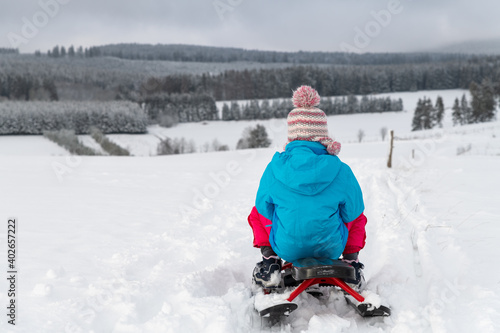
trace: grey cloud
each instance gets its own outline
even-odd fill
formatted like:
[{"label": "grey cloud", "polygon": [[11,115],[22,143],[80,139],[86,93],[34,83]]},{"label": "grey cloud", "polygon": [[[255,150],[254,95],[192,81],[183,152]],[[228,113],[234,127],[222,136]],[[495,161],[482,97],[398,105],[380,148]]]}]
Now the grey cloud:
[{"label": "grey cloud", "polygon": [[[473,2],[465,0],[400,0],[401,12],[391,16],[390,23],[375,30],[373,12],[387,11],[388,5],[398,0],[374,0],[352,1],[330,0],[303,1],[277,0],[273,1],[257,0],[191,0],[175,1],[153,0],[134,1],[128,0],[71,0],[68,4],[60,5],[59,11],[27,44],[19,46],[22,52],[31,52],[37,49],[45,51],[55,45],[81,45],[86,46],[125,42],[148,43],[177,43],[240,47],[251,49],[284,50],[292,51],[303,50],[340,51],[342,43],[356,46],[356,35],[368,28],[372,27],[369,43],[359,50],[365,52],[404,51],[424,50],[456,42],[475,39],[500,38],[500,21],[496,18],[500,5],[494,1],[481,0]],[[42,10],[38,1],[4,1],[0,15],[0,47],[9,47],[8,33],[20,34],[23,23],[22,18],[32,19],[33,15]],[[222,20],[214,5],[217,1],[225,5]],[[64,0],[39,0],[45,3]]]}]

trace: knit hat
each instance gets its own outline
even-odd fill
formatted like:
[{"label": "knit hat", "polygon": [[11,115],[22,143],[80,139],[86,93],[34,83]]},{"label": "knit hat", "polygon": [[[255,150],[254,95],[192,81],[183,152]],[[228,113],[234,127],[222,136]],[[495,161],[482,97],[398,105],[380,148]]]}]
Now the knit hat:
[{"label": "knit hat", "polygon": [[316,90],[308,86],[300,86],[293,94],[292,100],[295,107],[288,115],[287,119],[288,127],[288,139],[287,143],[298,140],[319,142],[327,148],[327,152],[331,155],[338,155],[342,145],[329,137],[327,123],[327,119],[325,113],[317,107],[320,101],[320,97]]}]

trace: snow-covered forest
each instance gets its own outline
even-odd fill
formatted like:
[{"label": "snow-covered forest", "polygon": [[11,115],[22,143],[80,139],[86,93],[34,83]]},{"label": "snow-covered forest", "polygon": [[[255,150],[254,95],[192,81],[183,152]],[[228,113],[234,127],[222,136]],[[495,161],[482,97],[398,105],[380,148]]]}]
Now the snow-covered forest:
[{"label": "snow-covered forest", "polygon": [[145,112],[135,103],[125,101],[105,102],[43,102],[39,101],[33,102],[6,101],[0,103],[0,135],[13,134],[41,134],[45,131],[65,130],[72,130],[79,134],[89,133],[92,127],[98,128],[105,133],[145,133],[149,122]]},{"label": "snow-covered forest", "polygon": [[[356,55],[343,53],[325,54],[342,60],[319,60],[313,57],[307,62],[221,62],[194,62],[147,60],[126,60],[110,56],[71,57],[66,53],[56,58],[45,55],[4,54],[0,58],[0,96],[10,99],[21,99],[25,100],[49,98],[37,96],[34,92],[45,84],[55,84],[56,92],[48,95],[64,100],[139,99],[150,94],[159,93],[177,94],[182,93],[208,94],[216,100],[283,98],[289,95],[290,88],[305,84],[317,87],[319,93],[324,96],[444,89],[468,88],[471,82],[480,82],[485,78],[498,83],[500,75],[498,68],[499,56],[426,54],[400,55],[396,54]],[[242,54],[253,52],[238,50]]]},{"label": "snow-covered forest", "polygon": [[[362,54],[339,52],[310,52],[306,51],[294,52],[285,52],[254,50],[235,48],[230,48],[175,44],[164,45],[136,44],[109,44],[111,45],[95,46],[86,48],[72,46],[66,47],[57,45],[46,51],[47,55],[54,58],[75,57],[84,57],[88,58],[106,56],[114,57],[122,59],[154,61],[152,60],[191,62],[213,62],[217,63],[238,62],[277,63],[308,64],[364,65],[378,65],[416,63],[423,63],[435,61],[442,62],[459,59],[466,60],[475,58],[475,56],[457,52],[449,53],[399,53],[389,54],[367,53]],[[34,54],[42,57],[43,52],[39,50]]]},{"label": "snow-covered forest", "polygon": [[[47,55],[37,52],[33,55],[19,54],[15,50],[7,49],[0,54],[0,101],[25,101],[26,107],[21,103],[8,105],[9,111],[2,116],[10,119],[2,127],[2,134],[40,134],[44,131],[66,127],[80,133],[90,131],[78,124],[81,120],[57,120],[61,125],[55,125],[56,111],[46,118],[44,110],[35,116],[45,118],[21,125],[24,110],[37,108],[38,104],[28,105],[33,101],[80,101],[95,102],[123,100],[133,102],[146,111],[148,123],[169,127],[179,123],[218,120],[247,120],[285,117],[291,105],[281,99],[288,97],[291,87],[307,84],[315,87],[322,96],[345,96],[341,98],[323,100],[323,107],[327,115],[404,110],[401,101],[381,100],[369,95],[377,93],[461,88],[465,89],[488,80],[492,96],[500,95],[500,57],[494,56],[422,53],[408,54],[359,54],[312,52],[271,52],[224,48],[213,48],[200,46],[119,44],[85,49],[81,47],[54,47]],[[103,125],[103,132],[143,132],[145,127],[126,126],[122,128],[117,125]],[[114,113],[123,111],[122,120],[130,117],[124,108],[116,107]],[[227,101],[219,109],[215,106],[218,101]],[[58,110],[62,104],[55,103],[50,109]],[[237,100],[248,100],[242,106]],[[65,110],[73,109],[67,104]]]}]

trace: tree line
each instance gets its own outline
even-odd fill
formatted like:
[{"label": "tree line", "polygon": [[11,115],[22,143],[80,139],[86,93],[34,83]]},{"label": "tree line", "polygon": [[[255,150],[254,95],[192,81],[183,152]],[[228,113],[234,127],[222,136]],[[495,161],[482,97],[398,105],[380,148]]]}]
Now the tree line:
[{"label": "tree line", "polygon": [[438,96],[434,105],[431,99],[426,97],[418,100],[416,109],[415,110],[412,122],[412,131],[428,129],[432,129],[436,126],[442,127],[442,122],[444,114],[444,104],[441,96]]},{"label": "tree line", "polygon": [[[67,48],[63,46],[57,45],[47,51],[47,56],[54,58],[60,58],[71,57],[69,58],[80,57],[80,58],[84,57],[88,58],[101,56],[101,50],[97,47],[84,48],[80,45],[77,49],[72,45]],[[40,57],[44,54],[38,49],[34,54],[35,56]]]},{"label": "tree line", "polygon": [[[363,96],[361,98],[351,95],[346,97],[326,98],[321,98],[320,108],[328,115],[351,114],[357,113],[380,112],[399,111],[403,111],[403,101],[400,99],[392,99],[388,97],[383,97],[379,98],[375,97]],[[259,103],[257,100],[252,100],[242,105],[238,102],[224,103],[222,107],[222,120],[261,120],[275,118],[286,118],[288,114],[294,107],[290,99],[284,100],[264,100]]]},{"label": "tree line", "polygon": [[71,130],[78,134],[88,134],[94,127],[105,133],[143,133],[147,131],[148,120],[146,114],[137,103],[119,101],[115,102],[4,102],[0,103],[0,135],[18,134],[31,135],[39,135],[47,131]]},{"label": "tree line", "polygon": [[[166,92],[171,93],[206,93],[219,100],[265,99],[286,97],[290,95],[290,89],[305,84],[315,87],[322,96],[355,95],[362,95],[376,93],[466,88],[474,81],[479,82],[486,77],[493,82],[500,82],[500,59],[485,60],[481,62],[434,64],[379,66],[331,66],[327,67],[315,66],[301,66],[273,69],[247,70],[238,71],[232,70],[216,75],[203,74],[198,76],[184,74],[172,75],[160,78],[151,78],[141,87],[141,91],[145,91],[149,93]],[[500,92],[500,84],[495,89]]]},{"label": "tree line", "polygon": [[453,125],[460,125],[487,122],[491,121],[495,118],[497,102],[495,96],[493,84],[489,80],[485,80],[480,84],[472,82],[470,86],[471,101],[470,105],[464,93],[459,103],[459,98],[455,99],[452,109],[453,110],[452,115]]},{"label": "tree line", "polygon": [[18,49],[8,48],[4,48],[0,47],[0,54],[19,54],[19,50]]},{"label": "tree line", "polygon": [[[370,65],[411,64],[435,62],[446,62],[450,61],[474,59],[475,55],[444,53],[366,53],[362,54],[341,52],[309,52],[305,51],[289,52],[250,50],[238,48],[216,47],[191,45],[171,44],[160,44],[154,45],[134,43],[130,44],[114,44],[85,48],[81,46],[76,49],[72,46],[66,47],[58,45],[47,51],[47,55],[54,57],[72,56],[76,55],[88,57],[94,57],[107,56],[130,60],[196,62],[213,62],[217,63],[234,62],[286,63],[293,64],[324,64],[347,65]],[[41,51],[36,51],[36,55],[42,55]]]},{"label": "tree line", "polygon": [[8,73],[0,73],[0,98],[4,98],[8,100],[22,100],[26,101],[39,100],[44,100],[55,101],[59,100],[57,88],[53,79],[46,77],[40,77],[32,75],[12,75]]},{"label": "tree line", "polygon": [[[479,84],[472,82],[469,89],[471,97],[470,104],[465,94],[463,94],[460,100],[457,97],[452,108],[452,120],[454,126],[492,121],[496,115],[497,100],[494,85],[491,81],[485,79]],[[434,105],[431,99],[427,98],[419,99],[416,107],[412,121],[412,131],[420,130],[431,129],[437,126],[442,128],[442,121],[445,109],[442,98],[439,95]]]},{"label": "tree line", "polygon": [[[104,94],[108,100],[117,99],[137,100],[151,95],[162,94],[203,94],[211,96],[216,100],[268,99],[289,97],[291,90],[303,84],[314,86],[322,96],[359,95],[407,91],[468,88],[471,82],[481,82],[485,78],[496,83],[494,87],[497,95],[500,91],[500,56],[477,56],[471,59],[454,61],[388,65],[347,65],[343,66],[311,65],[291,65],[287,67],[236,70],[232,69],[213,73],[161,75],[161,69],[146,70],[148,62],[135,61],[133,67],[104,58],[49,61],[45,58],[5,55],[0,57],[0,96],[12,100],[38,100],[71,99],[77,96],[81,99],[92,100],[101,99]],[[43,86],[43,81],[52,85],[50,89],[44,88],[47,93],[41,95],[34,92]],[[81,96],[85,90],[89,91],[88,95]],[[161,68],[160,63],[152,62]]]},{"label": "tree line", "polygon": [[150,124],[158,124],[165,127],[170,127],[175,125],[180,122],[194,122],[215,120],[219,120],[218,112],[215,101],[211,96],[203,94],[157,94],[150,95],[138,101],[144,108],[148,117]]}]

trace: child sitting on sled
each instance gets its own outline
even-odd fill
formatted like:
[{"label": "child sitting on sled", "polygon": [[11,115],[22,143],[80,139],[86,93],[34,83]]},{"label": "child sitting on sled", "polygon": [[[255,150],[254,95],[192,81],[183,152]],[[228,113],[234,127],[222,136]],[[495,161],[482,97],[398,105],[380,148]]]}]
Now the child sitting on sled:
[{"label": "child sitting on sled", "polygon": [[345,281],[360,289],[364,281],[362,271],[363,265],[358,260],[358,253],[364,247],[366,238],[365,227],[367,220],[363,213],[364,207],[361,189],[351,169],[337,157],[341,147],[339,143],[329,137],[325,112],[317,108],[321,99],[314,89],[308,86],[302,86],[293,93],[294,109],[288,114],[288,140],[284,152],[275,154],[261,178],[255,206],[247,219],[254,233],[253,246],[261,249],[263,260],[257,264],[253,274],[254,282],[268,289],[279,286],[282,259],[292,263],[305,258],[325,258],[337,260],[342,254],[342,260],[351,264],[356,269],[356,280]]}]

